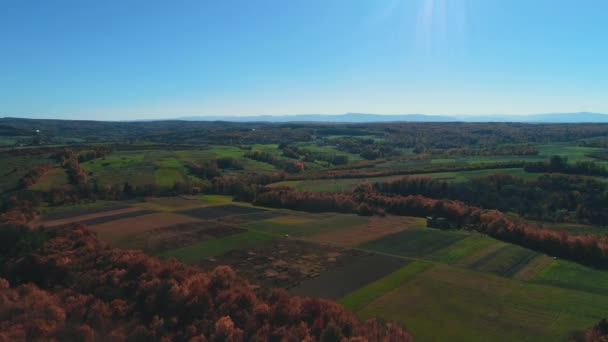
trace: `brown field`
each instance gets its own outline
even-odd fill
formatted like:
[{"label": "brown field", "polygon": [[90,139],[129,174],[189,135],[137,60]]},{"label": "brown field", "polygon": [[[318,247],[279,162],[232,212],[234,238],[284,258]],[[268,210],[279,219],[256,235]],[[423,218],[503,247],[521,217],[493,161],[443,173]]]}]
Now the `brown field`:
[{"label": "brown field", "polygon": [[180,213],[201,219],[213,219],[228,218],[233,217],[239,215],[248,215],[258,213],[272,212],[264,209],[247,206],[244,206],[232,204],[226,204],[222,205],[208,207],[189,209],[185,210],[181,210]]},{"label": "brown field", "polygon": [[165,211],[173,211],[196,208],[204,206],[204,203],[198,200],[194,197],[180,196],[181,197],[157,198],[151,197],[145,198],[143,202],[139,203],[138,206],[154,210]]},{"label": "brown field", "polygon": [[196,219],[191,217],[172,213],[156,213],[142,216],[126,218],[101,224],[93,225],[90,228],[98,234],[101,239],[109,243],[121,245],[120,241],[129,236],[143,232],[169,226],[197,221]]},{"label": "brown field", "polygon": [[322,297],[332,299],[338,299],[356,290],[389,274],[406,265],[409,261],[401,258],[371,253],[357,255],[353,255],[348,262],[323,272],[319,277],[305,280],[297,286],[291,289],[290,293],[300,296]]},{"label": "brown field", "polygon": [[159,254],[168,250],[177,249],[202,242],[245,232],[246,230],[242,228],[226,225],[213,221],[198,221],[194,222],[184,223],[147,230],[138,234],[130,236],[124,243],[131,248],[136,248],[141,249],[150,254]]},{"label": "brown field", "polygon": [[392,234],[407,229],[412,226],[424,224],[420,218],[392,216],[380,217],[375,216],[370,218],[366,224],[354,226],[347,229],[329,231],[311,236],[309,240],[317,242],[341,246],[354,246],[377,239],[386,235]]},{"label": "brown field", "polygon": [[298,240],[284,239],[278,239],[247,248],[233,250],[221,256],[206,260],[201,263],[202,267],[210,269],[219,265],[230,265],[240,275],[253,284],[288,289],[296,286],[306,279],[317,277],[325,270],[347,263],[351,258],[348,253],[363,253],[356,251],[346,251],[333,247],[320,245]]},{"label": "brown field", "polygon": [[[91,214],[100,213],[122,209],[130,208],[133,206],[126,204],[131,202],[122,203],[110,202],[108,203],[103,203],[99,206],[87,207],[86,203],[84,207],[78,207],[62,211],[50,213],[43,215],[42,218],[46,221],[56,220],[69,218],[79,216]],[[99,202],[92,202],[93,204],[97,204]]]},{"label": "brown field", "polygon": [[99,211],[87,214],[71,216],[69,216],[57,219],[46,219],[44,218],[33,221],[30,225],[35,226],[43,225],[47,227],[51,227],[81,222],[119,215],[136,213],[137,212],[143,211],[141,208],[131,207],[124,208],[111,210]]}]

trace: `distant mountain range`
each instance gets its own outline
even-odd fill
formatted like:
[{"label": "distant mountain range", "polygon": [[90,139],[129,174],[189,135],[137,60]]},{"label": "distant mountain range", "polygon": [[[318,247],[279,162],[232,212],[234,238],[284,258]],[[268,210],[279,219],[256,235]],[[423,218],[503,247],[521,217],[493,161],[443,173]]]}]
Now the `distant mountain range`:
[{"label": "distant mountain range", "polygon": [[463,115],[436,115],[414,114],[391,115],[356,113],[350,113],[335,115],[313,114],[283,115],[234,116],[200,116],[182,117],[176,119],[178,120],[193,121],[219,121],[242,122],[321,122],[360,123],[383,122],[510,122],[533,123],[608,123],[608,114],[581,112],[577,113],[556,113],[525,115],[485,115],[481,116]]}]

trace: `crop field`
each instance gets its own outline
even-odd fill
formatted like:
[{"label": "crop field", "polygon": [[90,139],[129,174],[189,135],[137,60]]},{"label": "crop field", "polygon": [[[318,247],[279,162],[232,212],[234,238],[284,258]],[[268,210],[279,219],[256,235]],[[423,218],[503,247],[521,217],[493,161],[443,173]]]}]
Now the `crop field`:
[{"label": "crop field", "polygon": [[417,229],[408,229],[398,233],[386,236],[376,240],[365,243],[360,248],[407,257],[428,257],[434,253],[455,243],[468,237],[466,233],[455,231],[444,231],[432,229],[419,228]]},{"label": "crop field", "polygon": [[370,217],[364,224],[355,224],[349,227],[346,231],[342,230],[332,230],[320,232],[309,237],[310,241],[347,247],[354,247],[361,244],[414,227],[419,227],[424,226],[425,220],[420,218],[393,216],[387,216],[382,218],[376,217]]},{"label": "crop field", "polygon": [[562,288],[532,284],[484,273],[437,264],[412,276],[406,275],[404,280],[399,279],[392,284],[383,285],[390,280],[383,279],[370,285],[359,293],[344,298],[340,301],[347,306],[351,305],[363,318],[378,317],[404,323],[419,341],[440,341],[451,340],[474,341],[554,341],[567,340],[570,335],[588,326],[604,315],[608,302],[608,297],[592,293],[566,290]]},{"label": "crop field", "polygon": [[571,262],[563,260],[552,260],[552,262],[538,273],[531,281],[543,284],[553,285],[566,288],[570,288],[576,290],[596,293],[608,296],[608,271],[602,271],[593,269]]},{"label": "crop field", "polygon": [[161,254],[167,251],[178,249],[200,243],[246,232],[244,229],[211,221],[204,221],[188,222],[186,223],[178,224],[170,226],[165,226],[130,236],[128,241],[130,248],[138,248],[152,254]]},{"label": "crop field", "polygon": [[503,276],[509,277],[515,274],[540,254],[527,249],[512,245],[507,245],[477,260],[469,266],[472,269],[493,273]]},{"label": "crop field", "polygon": [[433,260],[450,264],[455,264],[461,262],[462,260],[472,256],[491,247],[491,246],[500,244],[495,240],[486,236],[478,234],[472,234],[466,238],[457,241],[451,245],[438,251],[431,256]]},{"label": "crop field", "polygon": [[136,244],[133,237],[145,232],[148,237],[156,234],[148,233],[159,228],[188,223],[196,220],[187,216],[164,212],[158,212],[145,215],[126,218],[120,218],[116,219],[116,215],[108,222],[92,225],[91,229],[97,233],[100,238],[116,247],[135,248],[144,249],[141,244]]},{"label": "crop field", "polygon": [[165,198],[147,198],[143,201],[123,205],[107,202],[51,213],[44,218],[52,222],[93,222],[92,229],[104,240],[118,247],[140,249],[163,258],[171,257],[208,269],[221,265],[228,265],[255,286],[281,287],[293,294],[335,299],[364,318],[377,317],[402,323],[421,341],[440,341],[448,338],[471,341],[504,340],[566,340],[572,334],[589,326],[602,317],[608,304],[608,273],[550,257],[476,233],[464,231],[447,231],[425,228],[425,219],[409,217],[368,217],[330,213],[307,213],[288,210],[272,210],[233,203],[228,196],[200,195]]},{"label": "crop field", "polygon": [[316,234],[342,230],[347,230],[354,226],[361,225],[366,223],[366,219],[356,215],[339,215],[332,214],[328,215],[317,215],[318,219],[312,220],[294,224],[281,222],[281,220],[273,219],[246,223],[242,225],[245,228],[277,235],[287,235],[295,237],[311,236]]},{"label": "crop field", "polygon": [[221,255],[232,250],[245,248],[265,241],[272,240],[274,236],[267,234],[250,231],[241,233],[203,242],[162,253],[161,256],[166,257],[174,257],[185,263],[197,263],[202,261],[203,259]]},{"label": "crop field", "polygon": [[292,294],[303,296],[309,296],[336,299],[340,298],[364,286],[393,272],[409,262],[403,259],[384,255],[374,254],[360,256],[344,264],[322,273],[317,277],[305,280],[297,286],[291,289]]},{"label": "crop field", "polygon": [[299,240],[289,239],[277,236],[273,239],[264,241],[264,242],[232,249],[226,253],[203,260],[199,260],[199,264],[206,268],[212,268],[218,265],[229,265],[234,268],[237,273],[249,280],[252,284],[289,289],[296,287],[303,281],[317,277],[324,272],[348,263],[368,253],[356,251],[348,251],[329,246],[321,245]]},{"label": "crop field", "polygon": [[266,210],[249,206],[245,206],[230,204],[225,205],[221,205],[201,208],[188,209],[180,212],[183,214],[191,216],[202,219],[216,219],[225,217],[229,216],[253,214],[261,213],[266,212]]},{"label": "crop field", "polygon": [[413,261],[408,263],[403,267],[377,280],[363,286],[351,292],[344,296],[339,298],[339,303],[354,311],[359,311],[374,300],[404,284],[407,281],[413,278],[433,265],[431,263],[420,261]]}]

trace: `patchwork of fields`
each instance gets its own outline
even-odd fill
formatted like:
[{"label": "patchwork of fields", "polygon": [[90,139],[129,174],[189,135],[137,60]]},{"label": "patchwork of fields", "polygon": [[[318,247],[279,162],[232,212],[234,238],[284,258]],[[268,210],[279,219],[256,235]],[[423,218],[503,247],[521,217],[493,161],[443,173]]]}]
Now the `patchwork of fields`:
[{"label": "patchwork of fields", "polygon": [[492,239],[481,234],[465,231],[444,231],[426,228],[424,220],[410,217],[366,217],[332,213],[318,214],[260,208],[232,202],[225,196],[202,195],[170,198],[149,198],[144,201],[118,204],[110,202],[51,213],[43,217],[37,224],[53,225],[85,221],[103,240],[118,247],[140,249],[163,258],[173,257],[206,269],[227,263],[254,285],[282,287],[297,295],[325,297],[335,299],[364,318],[377,317],[406,324],[418,341],[466,340],[471,341],[508,340],[552,341],[567,340],[570,335],[592,325],[603,316],[608,305],[608,272],[596,270]]}]

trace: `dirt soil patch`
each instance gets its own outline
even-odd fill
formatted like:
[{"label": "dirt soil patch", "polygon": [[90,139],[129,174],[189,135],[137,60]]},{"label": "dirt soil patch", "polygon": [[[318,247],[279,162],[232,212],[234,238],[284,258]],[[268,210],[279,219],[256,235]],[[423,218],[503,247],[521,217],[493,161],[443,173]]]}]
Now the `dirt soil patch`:
[{"label": "dirt soil patch", "polygon": [[171,213],[155,213],[153,214],[127,218],[99,224],[89,227],[96,232],[102,240],[112,244],[119,243],[121,247],[131,247],[118,242],[132,235],[155,230],[159,228],[173,226],[177,224],[182,224],[196,221],[196,219],[188,216]]},{"label": "dirt soil patch", "polygon": [[74,217],[92,214],[94,214],[130,208],[132,206],[125,204],[109,204],[111,205],[100,206],[102,207],[88,208],[76,209],[59,212],[44,215],[43,218],[44,221],[51,221],[64,219],[68,219]]},{"label": "dirt soil patch", "polygon": [[214,239],[245,232],[246,230],[238,227],[234,227],[211,221],[197,221],[158,228],[144,232],[131,237],[126,242],[132,248],[136,248],[141,249],[150,254],[159,254],[165,251],[179,248]]},{"label": "dirt soil patch", "polygon": [[347,229],[337,230],[325,232],[311,236],[307,239],[317,242],[326,243],[341,246],[355,246],[370,241],[374,240],[387,235],[399,232],[419,223],[419,219],[411,217],[402,217],[396,216],[378,217],[374,216],[365,224],[353,226]]},{"label": "dirt soil patch", "polygon": [[99,212],[53,220],[47,220],[45,219],[31,223],[37,225],[43,225],[46,227],[52,227],[76,223],[80,223],[88,225],[94,225],[121,219],[145,215],[153,213],[155,212],[151,210],[142,210],[141,208],[131,207]]},{"label": "dirt soil patch", "polygon": [[221,218],[234,215],[241,215],[268,212],[264,209],[255,208],[230,204],[228,205],[222,205],[209,207],[197,208],[180,211],[181,214],[192,216],[201,219],[214,219]]},{"label": "dirt soil patch", "polygon": [[334,299],[340,298],[356,290],[393,272],[410,262],[401,258],[370,253],[370,254],[353,257],[351,261],[324,272],[317,278],[305,280],[300,284],[290,290],[293,295],[319,297]]},{"label": "dirt soil patch", "polygon": [[256,221],[260,221],[280,217],[284,215],[284,214],[280,212],[276,211],[263,211],[259,212],[234,216],[224,217],[221,221],[231,224],[238,224]]},{"label": "dirt soil patch", "polygon": [[250,283],[267,287],[290,289],[298,285],[304,280],[317,277],[326,270],[347,263],[352,259],[353,255],[366,253],[352,250],[348,251],[333,247],[320,245],[304,241],[288,239],[277,239],[247,248],[231,251],[221,256],[203,261],[200,265],[204,268],[211,269],[219,265],[229,265],[241,276],[246,278]]}]

